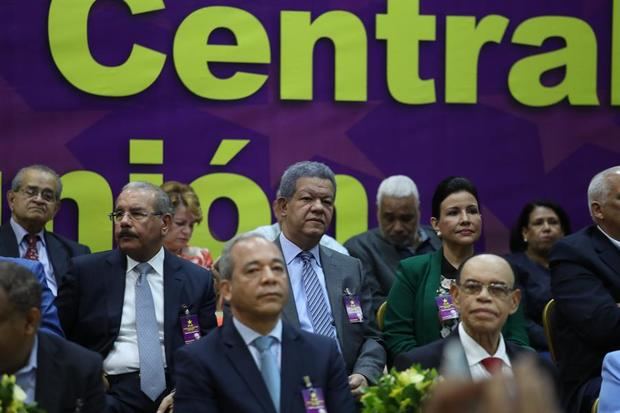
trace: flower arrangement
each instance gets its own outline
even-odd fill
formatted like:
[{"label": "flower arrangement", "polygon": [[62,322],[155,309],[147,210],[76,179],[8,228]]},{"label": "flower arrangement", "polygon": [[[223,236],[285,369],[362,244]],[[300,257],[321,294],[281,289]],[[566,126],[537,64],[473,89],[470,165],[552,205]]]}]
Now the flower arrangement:
[{"label": "flower arrangement", "polygon": [[16,384],[15,376],[3,375],[0,381],[0,413],[45,413],[44,410],[36,406],[36,403],[32,404],[25,404],[26,396],[25,392]]},{"label": "flower arrangement", "polygon": [[394,369],[380,378],[377,385],[368,387],[365,391],[361,399],[363,406],[363,413],[419,413],[423,404],[437,380],[438,374],[435,369],[422,369],[419,365],[415,365],[410,368],[402,372],[398,372]]}]

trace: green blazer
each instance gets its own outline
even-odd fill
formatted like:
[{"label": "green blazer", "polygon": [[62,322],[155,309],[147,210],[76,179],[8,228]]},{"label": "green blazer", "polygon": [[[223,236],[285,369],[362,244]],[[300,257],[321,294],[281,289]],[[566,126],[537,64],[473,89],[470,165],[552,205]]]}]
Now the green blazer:
[{"label": "green blazer", "polygon": [[[399,354],[440,339],[441,326],[439,320],[435,297],[439,285],[442,265],[443,249],[435,252],[402,260],[399,265],[394,283],[387,298],[387,308],[384,320],[384,338],[391,360]],[[521,305],[513,315],[509,316],[502,332],[505,339],[522,346],[529,346],[523,309]]]}]

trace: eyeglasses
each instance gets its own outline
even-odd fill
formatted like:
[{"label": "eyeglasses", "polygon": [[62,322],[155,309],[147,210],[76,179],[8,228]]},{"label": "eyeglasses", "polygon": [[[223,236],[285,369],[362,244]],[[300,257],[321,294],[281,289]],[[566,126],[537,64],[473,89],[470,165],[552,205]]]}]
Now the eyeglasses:
[{"label": "eyeglasses", "polygon": [[514,291],[515,287],[510,287],[505,284],[501,283],[493,282],[486,284],[471,280],[469,280],[462,284],[458,284],[459,288],[466,294],[471,295],[479,295],[484,287],[485,287],[490,295],[497,298],[505,299]]},{"label": "eyeglasses", "polygon": [[108,216],[110,220],[117,223],[122,221],[126,214],[130,220],[136,222],[143,222],[151,216],[159,216],[164,215],[160,212],[149,212],[137,210],[135,211],[115,211],[109,214]]},{"label": "eyeglasses", "polygon": [[19,192],[23,194],[28,198],[35,198],[38,196],[46,202],[50,203],[56,201],[56,195],[53,190],[47,189],[42,189],[32,186],[24,188],[20,188]]}]

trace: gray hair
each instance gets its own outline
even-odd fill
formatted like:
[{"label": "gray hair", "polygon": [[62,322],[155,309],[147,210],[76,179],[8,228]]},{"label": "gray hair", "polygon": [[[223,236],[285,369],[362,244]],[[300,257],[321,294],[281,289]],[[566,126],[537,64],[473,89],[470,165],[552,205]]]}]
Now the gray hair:
[{"label": "gray hair", "polygon": [[588,187],[588,206],[591,216],[593,216],[592,209],[592,202],[606,202],[611,190],[608,179],[606,179],[613,175],[620,175],[620,166],[615,166],[600,172],[593,177]]},{"label": "gray hair", "polygon": [[223,280],[231,280],[234,268],[234,263],[232,257],[232,250],[238,243],[256,238],[263,239],[271,244],[273,242],[260,233],[254,232],[245,232],[234,237],[226,243],[221,253],[218,263],[218,270],[220,275]]},{"label": "gray hair", "polygon": [[328,180],[332,183],[334,190],[334,197],[336,192],[336,185],[335,176],[332,170],[325,164],[319,162],[309,161],[304,161],[293,164],[287,168],[282,176],[279,187],[277,191],[278,197],[282,197],[289,199],[295,194],[297,181],[301,178],[307,177],[324,179]]},{"label": "gray hair", "polygon": [[[32,307],[40,309],[41,301],[41,286],[33,273],[23,266],[12,262],[0,262],[0,289],[5,291],[11,307],[21,315],[25,315]],[[0,318],[4,318],[5,314],[0,314]]]},{"label": "gray hair", "polygon": [[155,195],[154,209],[156,213],[167,214],[174,214],[174,209],[170,199],[167,193],[157,186],[147,182],[135,181],[137,182],[131,182],[127,184],[122,188],[122,192],[128,190],[145,191],[154,193]]},{"label": "gray hair", "polygon": [[17,173],[13,179],[11,185],[11,190],[15,192],[19,191],[23,183],[23,176],[26,172],[31,171],[37,171],[45,173],[52,175],[56,182],[56,190],[55,194],[56,200],[60,200],[62,191],[62,183],[60,178],[58,174],[52,169],[44,165],[38,164],[34,164],[21,168]]},{"label": "gray hair", "polygon": [[377,206],[380,206],[383,197],[405,198],[412,196],[415,198],[417,207],[419,204],[419,193],[415,182],[410,178],[404,175],[393,175],[383,180],[379,186],[377,193]]}]

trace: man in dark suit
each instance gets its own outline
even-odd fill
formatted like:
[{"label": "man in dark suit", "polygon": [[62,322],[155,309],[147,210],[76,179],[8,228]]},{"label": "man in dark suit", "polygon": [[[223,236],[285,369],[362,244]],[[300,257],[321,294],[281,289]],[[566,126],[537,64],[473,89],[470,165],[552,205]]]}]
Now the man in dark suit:
[{"label": "man in dark suit", "polygon": [[171,203],[165,192],[153,185],[141,182],[134,182],[126,185],[117,199],[115,209],[110,215],[114,223],[114,234],[119,249],[75,258],[60,290],[57,302],[61,323],[67,338],[101,354],[104,360],[104,369],[109,383],[108,400],[111,412],[155,412],[160,401],[174,385],[169,376],[173,368],[173,351],[215,327],[215,296],[210,272],[165,250],[162,242],[171,222]]},{"label": "man in dark suit", "polygon": [[278,192],[280,196],[278,200],[282,232],[278,240],[283,253],[289,274],[290,298],[284,309],[284,319],[296,327],[335,339],[344,358],[348,373],[350,386],[354,395],[360,395],[362,389],[370,383],[375,383],[384,369],[386,358],[385,351],[380,343],[380,336],[374,323],[369,285],[365,281],[360,261],[319,245],[319,241],[329,226],[333,215],[336,186],[334,174],[328,166],[317,162],[300,162],[288,168],[283,174]]},{"label": "man in dark suit", "polygon": [[416,184],[409,177],[402,175],[394,175],[383,180],[379,186],[377,194],[377,216],[379,227],[371,229],[348,240],[345,245],[351,256],[361,259],[366,279],[370,283],[374,312],[385,301],[394,281],[396,270],[401,259],[436,251],[441,247],[441,242],[430,226],[420,226],[419,194]]},{"label": "man in dark suit", "polygon": [[606,353],[620,349],[620,259],[620,167],[614,167],[598,173],[590,183],[588,190],[588,203],[594,224],[558,241],[552,249],[550,259],[552,294],[557,304],[556,332],[558,337],[555,341],[559,358],[560,373],[565,387],[565,406],[569,412],[589,411],[600,390],[602,361]]},{"label": "man in dark suit", "polygon": [[[418,362],[423,368],[442,368],[446,375],[459,369],[456,373],[465,376],[471,376],[475,381],[487,378],[497,371],[510,374],[515,355],[527,350],[504,340],[501,331],[509,315],[514,313],[518,308],[521,296],[519,290],[515,288],[514,273],[506,260],[496,255],[486,254],[472,257],[463,264],[460,272],[450,290],[454,306],[458,311],[461,322],[450,338],[436,341],[399,355],[395,361],[395,368],[403,370]],[[466,358],[459,360],[462,364],[454,362],[448,354],[448,365],[441,366],[444,355],[444,347],[456,339],[463,351]]]},{"label": "man in dark suit", "polygon": [[[334,340],[295,329],[280,319],[282,309],[288,297],[287,272],[282,256],[275,244],[260,235],[251,233],[236,237],[225,247],[219,262],[222,295],[230,304],[232,316],[223,326],[204,338],[178,351],[176,357],[176,389],[174,411],[181,413],[229,413],[302,413],[308,411],[318,411],[319,406],[310,404],[313,399],[329,412],[347,413],[356,411],[349,389],[345,367]],[[308,410],[311,406],[318,410]]]},{"label": "man in dark suit", "polygon": [[72,257],[90,253],[89,248],[52,232],[46,231],[44,226],[53,219],[60,207],[62,185],[59,176],[51,169],[42,165],[32,165],[21,169],[13,179],[11,188],[7,193],[7,199],[11,213],[11,220],[0,227],[0,256],[15,257],[23,257],[41,262],[44,268],[48,286],[54,296],[57,295],[58,288],[69,266],[69,262]]},{"label": "man in dark suit", "polygon": [[22,266],[26,268],[35,275],[41,287],[41,303],[40,305],[41,319],[39,330],[56,334],[62,337],[64,336],[60,323],[57,310],[54,301],[54,297],[47,285],[46,279],[43,267],[41,263],[36,261],[26,259],[0,256],[0,262],[11,262]]},{"label": "man in dark suit", "polygon": [[105,404],[102,376],[102,361],[99,355],[67,341],[60,337],[39,330],[41,294],[41,286],[32,273],[23,266],[10,262],[0,262],[0,375],[5,374],[15,375],[17,385],[25,391],[27,404],[35,402],[48,413],[72,412],[97,413],[103,412]]}]

